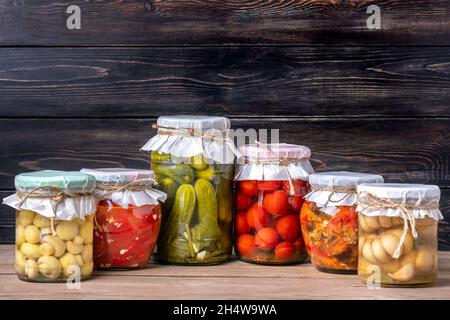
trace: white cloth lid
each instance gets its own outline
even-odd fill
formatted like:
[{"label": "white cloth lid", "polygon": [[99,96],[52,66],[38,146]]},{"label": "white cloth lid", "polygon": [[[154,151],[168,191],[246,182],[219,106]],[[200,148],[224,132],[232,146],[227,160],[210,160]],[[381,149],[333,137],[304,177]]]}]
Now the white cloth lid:
[{"label": "white cloth lid", "polygon": [[[361,173],[342,171],[336,172],[327,172],[315,173],[310,176],[309,181],[312,191],[304,197],[307,201],[315,203],[316,205],[321,211],[333,216],[337,213],[337,206],[352,206],[356,204],[357,197],[356,194],[356,187],[362,183],[382,183],[384,180],[381,175]],[[327,188],[339,190],[339,188],[350,189],[354,188],[354,192],[335,192],[324,190],[319,190],[322,188]],[[320,189],[315,192],[314,189]]]},{"label": "white cloth lid", "polygon": [[231,125],[229,119],[225,117],[213,116],[202,116],[182,115],[177,116],[162,116],[157,119],[157,125],[163,127],[178,129],[195,129],[202,130],[215,129],[223,131],[230,129]]},{"label": "white cloth lid", "polygon": [[121,168],[103,168],[101,169],[83,169],[80,171],[89,174],[96,178],[98,187],[102,184],[112,187],[119,187],[124,186],[130,183],[136,182],[136,185],[148,185],[149,187],[142,190],[132,190],[112,191],[104,190],[97,188],[94,192],[95,197],[99,200],[103,200],[108,199],[127,209],[129,205],[138,206],[151,205],[155,205],[166,200],[167,196],[164,192],[151,187],[154,183],[155,173],[150,170],[145,170]]},{"label": "white cloth lid", "polygon": [[230,122],[228,118],[224,117],[196,116],[180,115],[182,116],[167,116],[159,117],[157,121],[157,126],[162,128],[183,129],[191,129],[200,130],[212,135],[216,134],[221,136],[225,131],[225,139],[224,140],[198,136],[191,136],[183,134],[161,134],[157,133],[140,149],[144,151],[156,151],[160,153],[166,153],[178,158],[189,158],[202,153],[205,159],[209,159],[222,164],[230,164],[234,163],[235,157],[241,156],[236,148],[233,141],[229,136],[227,130],[230,130]]},{"label": "white cloth lid", "polygon": [[[272,180],[285,181],[291,179],[295,180],[299,179],[307,181],[309,177],[314,171],[310,163],[309,158],[311,155],[311,151],[308,147],[304,146],[289,144],[253,144],[241,146],[239,150],[244,157],[239,160],[235,176],[235,180],[240,181],[249,180],[268,181]],[[277,161],[283,161],[285,158],[293,161],[285,165],[277,164]],[[260,160],[268,163],[256,163]],[[245,162],[250,161],[250,163]]]},{"label": "white cloth lid", "polygon": [[[357,190],[359,198],[363,201],[369,198],[368,194],[372,195],[379,198],[393,201],[402,204],[411,206],[420,206],[439,205],[441,192],[439,187],[434,185],[412,184],[386,183],[370,183],[358,185]],[[394,208],[375,208],[358,203],[357,211],[368,216],[385,216],[394,217],[401,216],[401,210]],[[427,217],[432,218],[437,221],[444,218],[443,217],[438,207],[431,209],[411,209],[414,218],[419,219]]]}]

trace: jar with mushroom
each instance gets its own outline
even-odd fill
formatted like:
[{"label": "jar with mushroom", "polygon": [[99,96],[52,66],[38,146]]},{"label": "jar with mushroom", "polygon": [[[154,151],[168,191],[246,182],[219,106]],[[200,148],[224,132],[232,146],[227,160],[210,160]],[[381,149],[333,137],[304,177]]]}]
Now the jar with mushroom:
[{"label": "jar with mushroom", "polygon": [[356,186],[361,183],[376,182],[383,182],[382,176],[378,175],[348,172],[324,172],[312,174],[310,178],[311,192],[305,198],[305,202],[301,211],[301,225],[306,247],[310,255],[312,264],[320,271],[336,273],[356,273],[358,262],[358,223],[356,209]]},{"label": "jar with mushroom", "polygon": [[158,241],[156,258],[161,263],[196,265],[215,264],[226,261],[231,256],[232,246],[232,216],[233,202],[232,183],[234,172],[234,162],[236,151],[233,142],[227,133],[230,127],[229,119],[222,117],[196,116],[164,116],[158,118],[156,127],[159,131],[141,150],[151,151],[151,166],[156,175],[159,189],[167,194],[167,201],[162,205],[163,217],[161,230]]},{"label": "jar with mushroom", "polygon": [[94,267],[98,269],[129,269],[142,268],[146,266],[154,250],[159,233],[162,219],[160,201],[165,202],[166,194],[153,188],[155,181],[154,173],[149,170],[126,169],[120,168],[112,168],[110,169],[84,169],[80,171],[92,175],[96,178],[97,184],[94,194],[99,202],[96,215],[94,230]]},{"label": "jar with mushroom", "polygon": [[4,199],[4,203],[16,209],[16,243],[15,268],[19,279],[34,282],[65,282],[69,277],[82,280],[87,278],[91,275],[93,268],[93,230],[96,201],[92,194],[95,186],[95,177],[77,172],[49,171],[40,171],[16,175],[15,183],[17,192],[13,195]]},{"label": "jar with mushroom", "polygon": [[313,170],[309,160],[311,150],[304,146],[285,144],[256,144],[242,146],[239,151],[244,155],[242,163],[238,164],[235,180],[236,201],[235,214],[235,252],[239,259],[248,262],[263,264],[282,265],[298,263],[305,261],[307,257],[300,226],[300,211],[309,188],[308,179]]},{"label": "jar with mushroom", "polygon": [[358,191],[359,249],[358,275],[364,282],[372,284],[377,282],[383,286],[421,286],[430,284],[437,278],[437,270],[438,254],[437,250],[438,242],[437,230],[438,222],[442,217],[439,208],[440,190],[437,186],[412,184],[363,184],[358,187]]}]

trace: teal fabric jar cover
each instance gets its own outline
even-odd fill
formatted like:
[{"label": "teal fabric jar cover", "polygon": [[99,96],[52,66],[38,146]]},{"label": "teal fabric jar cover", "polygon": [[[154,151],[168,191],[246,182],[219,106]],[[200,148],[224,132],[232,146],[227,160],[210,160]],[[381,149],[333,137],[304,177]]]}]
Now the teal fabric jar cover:
[{"label": "teal fabric jar cover", "polygon": [[61,220],[71,220],[77,217],[83,219],[88,215],[94,214],[96,210],[97,202],[93,194],[96,184],[95,177],[87,174],[76,171],[60,171],[46,170],[19,174],[15,179],[16,193],[4,199],[3,203],[12,207],[18,210],[30,210],[49,218],[55,218]]}]

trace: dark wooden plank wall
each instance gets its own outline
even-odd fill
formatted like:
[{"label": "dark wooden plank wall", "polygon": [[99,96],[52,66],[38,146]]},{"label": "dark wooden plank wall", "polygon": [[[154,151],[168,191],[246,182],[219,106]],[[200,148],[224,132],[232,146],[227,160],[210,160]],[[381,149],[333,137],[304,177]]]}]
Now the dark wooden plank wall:
[{"label": "dark wooden plank wall", "polygon": [[[14,175],[24,171],[52,168],[74,170],[84,167],[123,166],[145,168],[149,166],[148,156],[138,150],[154,132],[150,126],[160,114],[215,114],[229,116],[235,128],[279,128],[282,141],[309,145],[313,151],[313,165],[318,170],[347,170],[382,173],[387,181],[432,183],[442,187],[442,208],[447,220],[440,225],[440,248],[450,249],[450,7],[450,1],[433,0],[427,1],[299,1],[192,1],[188,0],[126,1],[72,1],[0,0],[0,197],[12,193]],[[14,214],[8,207],[0,206],[0,243],[12,243],[14,231]],[[66,7],[77,3],[82,9],[82,30],[69,31],[65,26]],[[366,7],[371,4],[380,5],[382,12],[382,30],[366,29]]]}]

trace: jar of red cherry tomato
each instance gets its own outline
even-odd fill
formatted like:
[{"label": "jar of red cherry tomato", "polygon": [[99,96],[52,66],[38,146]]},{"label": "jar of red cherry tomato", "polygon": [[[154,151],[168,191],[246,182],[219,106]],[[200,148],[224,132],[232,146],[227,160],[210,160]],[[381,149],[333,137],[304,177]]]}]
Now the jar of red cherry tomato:
[{"label": "jar of red cherry tomato", "polygon": [[307,256],[301,233],[299,214],[306,194],[309,188],[308,179],[313,170],[309,160],[311,153],[309,148],[303,146],[286,144],[273,144],[265,145],[260,144],[256,145],[244,145],[240,149],[244,159],[238,165],[237,172],[235,177],[236,185],[235,251],[239,259],[249,262],[264,264],[290,264],[303,262]]},{"label": "jar of red cherry tomato", "polygon": [[313,265],[321,271],[337,273],[356,273],[358,264],[358,223],[356,209],[356,188],[358,184],[383,182],[382,176],[378,175],[347,172],[326,172],[312,174],[309,180],[311,187],[311,191],[305,198],[305,202],[301,211],[301,225],[305,243]]},{"label": "jar of red cherry tomato", "polygon": [[164,202],[167,194],[152,188],[154,183],[154,174],[152,170],[114,169],[83,169],[82,172],[93,175],[97,181],[95,195],[99,201],[96,216],[94,230],[94,266],[98,269],[125,269],[142,268],[146,266],[154,250],[161,225],[161,208],[159,202]]}]

